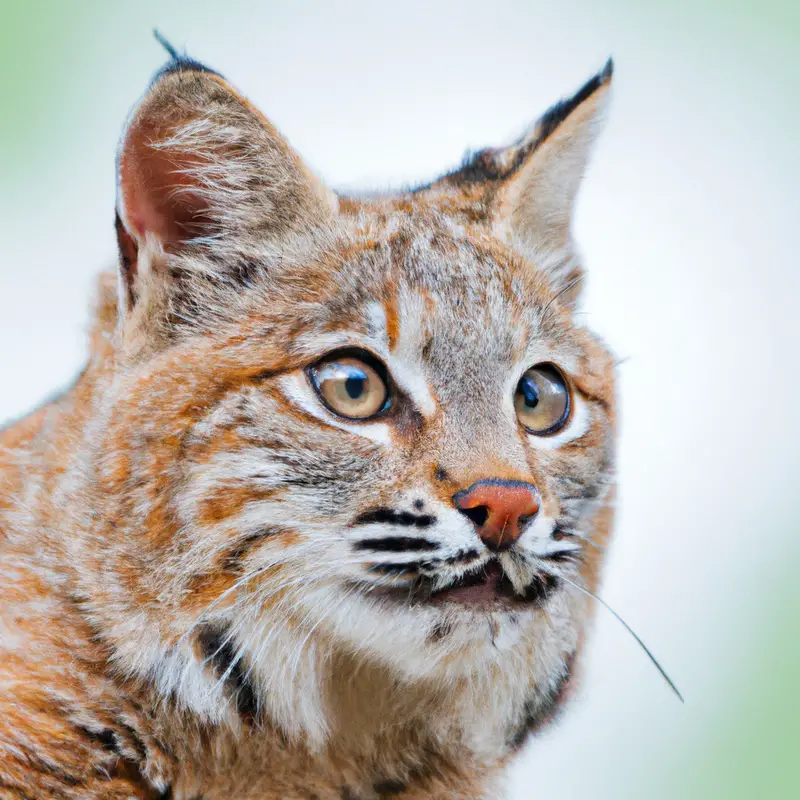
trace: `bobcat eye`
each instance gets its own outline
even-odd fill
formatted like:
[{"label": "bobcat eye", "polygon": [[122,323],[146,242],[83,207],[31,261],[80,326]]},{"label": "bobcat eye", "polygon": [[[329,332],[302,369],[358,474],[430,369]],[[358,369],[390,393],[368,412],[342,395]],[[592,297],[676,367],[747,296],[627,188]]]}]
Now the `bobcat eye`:
[{"label": "bobcat eye", "polygon": [[553,433],[563,427],[569,417],[570,407],[570,395],[563,377],[555,367],[542,363],[526,371],[520,380],[515,394],[514,403],[519,421],[532,433],[542,435]]},{"label": "bobcat eye", "polygon": [[338,415],[357,420],[368,419],[388,407],[389,394],[386,383],[374,367],[357,357],[343,355],[330,357],[309,369],[312,383],[326,406]]}]

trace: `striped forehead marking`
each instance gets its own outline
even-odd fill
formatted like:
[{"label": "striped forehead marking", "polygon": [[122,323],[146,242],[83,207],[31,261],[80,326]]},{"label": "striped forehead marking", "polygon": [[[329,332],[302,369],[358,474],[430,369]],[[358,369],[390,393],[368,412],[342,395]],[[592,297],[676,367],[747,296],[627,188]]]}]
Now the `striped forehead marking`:
[{"label": "striped forehead marking", "polygon": [[424,373],[424,364],[422,353],[426,339],[424,316],[426,309],[422,298],[416,297],[416,302],[405,303],[397,316],[396,332],[389,329],[389,320],[385,306],[378,302],[373,302],[368,305],[367,312],[370,328],[381,341],[387,368],[395,382],[408,395],[425,419],[432,417],[436,414],[436,403]]}]

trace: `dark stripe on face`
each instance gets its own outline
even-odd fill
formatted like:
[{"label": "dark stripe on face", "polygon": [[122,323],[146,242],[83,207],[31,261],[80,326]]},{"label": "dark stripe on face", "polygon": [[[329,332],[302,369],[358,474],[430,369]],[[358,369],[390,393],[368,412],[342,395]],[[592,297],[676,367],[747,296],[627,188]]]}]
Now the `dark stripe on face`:
[{"label": "dark stripe on face", "polygon": [[423,568],[424,564],[421,562],[404,562],[400,563],[372,564],[368,566],[369,571],[385,574],[399,575],[403,575],[411,573],[416,574]]},{"label": "dark stripe on face", "polygon": [[477,550],[473,549],[470,549],[447,558],[443,562],[449,565],[459,565],[468,563],[478,558],[479,554]]},{"label": "dark stripe on face", "polygon": [[[525,601],[539,605],[543,605],[558,586],[559,582],[558,578],[550,574],[541,573],[537,573],[531,582],[526,588],[522,596]],[[501,583],[509,580],[504,576],[501,580]],[[510,590],[513,592],[513,585]]]},{"label": "dark stripe on face", "polygon": [[566,551],[554,552],[548,555],[538,556],[542,560],[557,563],[563,563],[574,564],[581,561],[581,552],[578,550],[570,550]]},{"label": "dark stripe on face", "polygon": [[262,529],[239,540],[228,552],[223,563],[225,568],[231,570],[237,569],[252,551],[258,548],[263,541],[289,531],[285,529],[274,527],[270,527]]},{"label": "dark stripe on face", "polygon": [[[125,751],[134,750],[139,763],[145,763],[147,756],[147,752],[145,744],[136,730],[129,725],[119,720],[115,720],[115,728],[103,728],[99,730],[93,730],[84,725],[75,725],[76,729],[89,740],[98,745],[106,751],[127,762],[132,763],[130,756],[126,755]],[[128,735],[123,737],[123,733]]]},{"label": "dark stripe on face", "polygon": [[258,706],[254,689],[250,682],[246,669],[237,655],[229,629],[217,628],[207,625],[200,630],[198,640],[205,659],[212,664],[219,677],[227,674],[226,683],[233,694],[239,714],[249,721],[257,720]]},{"label": "dark stripe on face", "polygon": [[436,521],[435,517],[428,515],[418,515],[408,512],[398,511],[383,507],[379,507],[361,514],[352,522],[352,526],[363,525],[374,523],[394,524],[402,526],[424,528],[432,526]]},{"label": "dark stripe on face", "polygon": [[76,729],[87,739],[108,752],[119,756],[119,751],[116,738],[114,732],[110,729],[104,729],[98,732],[90,729],[82,725],[75,725]]},{"label": "dark stripe on face", "polygon": [[423,538],[405,537],[387,537],[385,538],[373,538],[360,540],[353,545],[355,550],[368,550],[378,552],[409,552],[425,550],[429,551],[438,549],[438,545],[431,541]]}]

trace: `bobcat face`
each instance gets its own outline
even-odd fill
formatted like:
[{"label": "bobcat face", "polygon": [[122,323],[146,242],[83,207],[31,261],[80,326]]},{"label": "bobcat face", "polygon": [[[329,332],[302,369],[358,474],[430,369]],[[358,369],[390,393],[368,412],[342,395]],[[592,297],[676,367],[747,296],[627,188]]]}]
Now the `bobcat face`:
[{"label": "bobcat face", "polygon": [[291,728],[322,726],[310,697],[324,691],[321,665],[342,651],[383,664],[404,680],[516,675],[520,690],[545,705],[566,677],[590,609],[579,587],[594,588],[608,531],[613,441],[613,369],[608,351],[572,317],[581,271],[569,237],[570,213],[611,70],[602,73],[510,149],[483,152],[458,171],[414,192],[369,200],[337,197],[320,185],[276,131],[217,75],[180,60],[159,76],[133,117],[119,153],[120,322],[113,346],[114,373],[96,423],[92,481],[105,529],[98,545],[102,590],[95,603],[125,608],[132,625],[114,632],[118,657],[130,669],[150,675],[194,709],[218,718],[244,697]]},{"label": "bobcat face", "polygon": [[[563,315],[545,307],[551,296],[530,271],[499,248],[482,248],[452,230],[437,230],[434,220],[396,222],[403,234],[366,256],[370,274],[360,280],[362,297],[345,289],[336,299],[337,323],[299,334],[295,345],[307,355],[309,365],[276,379],[276,387],[293,409],[293,441],[310,443],[301,452],[295,445],[281,460],[291,479],[306,475],[317,494],[313,500],[305,487],[282,494],[300,531],[318,524],[324,546],[330,596],[307,607],[357,647],[368,646],[414,673],[440,667],[440,660],[463,647],[465,655],[448,668],[473,669],[475,657],[492,657],[544,619],[540,611],[563,601],[560,573],[575,581],[592,536],[591,519],[610,482],[609,356]],[[543,385],[560,385],[564,404],[532,433],[518,407],[521,383],[532,374]]]}]

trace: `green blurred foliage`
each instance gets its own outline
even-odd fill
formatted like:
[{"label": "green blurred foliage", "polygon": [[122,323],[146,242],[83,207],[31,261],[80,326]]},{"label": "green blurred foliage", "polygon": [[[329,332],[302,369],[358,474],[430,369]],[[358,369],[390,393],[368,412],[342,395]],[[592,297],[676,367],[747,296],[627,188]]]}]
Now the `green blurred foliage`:
[{"label": "green blurred foliage", "polygon": [[0,0],[0,102],[0,168],[5,176],[14,171],[23,170],[27,159],[34,158],[38,147],[48,140],[43,121],[70,100],[70,81],[73,77],[75,64],[81,56],[78,45],[81,37],[74,33],[93,29],[93,12],[100,4],[95,2],[63,2],[40,0]]},{"label": "green blurred foliage", "polygon": [[[671,771],[659,796],[673,800],[786,800],[800,797],[800,697],[796,682],[800,672],[800,587],[795,570],[784,569],[776,578],[754,572],[750,583],[742,585],[742,592],[752,598],[753,618],[731,619],[727,623],[738,628],[738,647],[729,650],[729,657],[739,662],[731,665],[732,680],[721,677],[727,699],[698,736],[687,730],[687,742],[675,742],[673,758],[664,754],[671,762]],[[768,533],[760,533],[763,540],[769,540]]]}]

